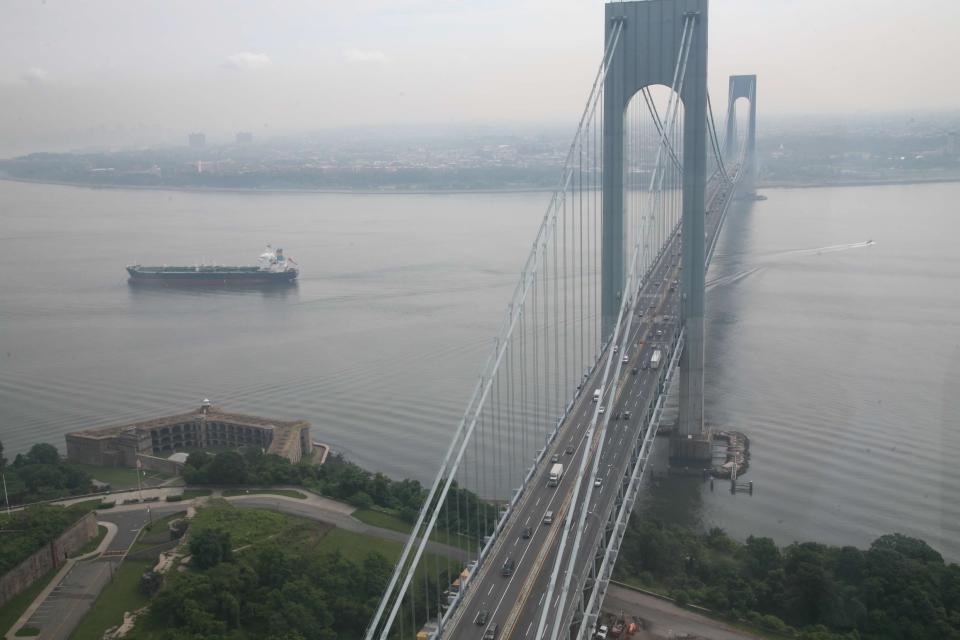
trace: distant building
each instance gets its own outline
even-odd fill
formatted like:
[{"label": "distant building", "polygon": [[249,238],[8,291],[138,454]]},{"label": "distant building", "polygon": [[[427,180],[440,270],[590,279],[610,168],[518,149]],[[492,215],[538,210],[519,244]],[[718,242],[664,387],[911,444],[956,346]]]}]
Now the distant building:
[{"label": "distant building", "polygon": [[67,457],[70,461],[109,467],[135,467],[139,458],[153,458],[164,457],[174,452],[194,449],[256,447],[296,463],[312,452],[309,421],[279,421],[256,416],[227,413],[205,401],[199,409],[186,413],[123,425],[77,431],[66,435]]},{"label": "distant building", "polygon": [[206,141],[206,137],[204,133],[190,133],[188,137],[189,146],[192,148],[201,148],[205,147]]},{"label": "distant building", "polygon": [[252,132],[237,132],[235,138],[235,142],[238,144],[251,144],[253,141],[253,136]]}]

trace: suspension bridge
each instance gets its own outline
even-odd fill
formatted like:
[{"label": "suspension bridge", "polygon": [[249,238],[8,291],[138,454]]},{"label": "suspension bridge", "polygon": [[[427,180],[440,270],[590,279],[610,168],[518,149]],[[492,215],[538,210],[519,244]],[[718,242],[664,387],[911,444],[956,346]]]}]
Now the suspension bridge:
[{"label": "suspension bridge", "polygon": [[[704,279],[726,212],[737,193],[752,198],[755,170],[756,76],[730,77],[725,138],[718,138],[707,83],[708,0],[648,0],[605,4],[605,46],[556,189],[531,246],[499,332],[402,553],[366,633],[367,640],[393,638],[590,638],[592,634],[670,393],[679,399],[679,411],[669,439],[671,462],[702,468],[710,464],[711,446],[703,415]],[[468,563],[426,552],[429,539],[461,547],[472,559]],[[738,114],[735,107],[743,97],[750,111]]]}]

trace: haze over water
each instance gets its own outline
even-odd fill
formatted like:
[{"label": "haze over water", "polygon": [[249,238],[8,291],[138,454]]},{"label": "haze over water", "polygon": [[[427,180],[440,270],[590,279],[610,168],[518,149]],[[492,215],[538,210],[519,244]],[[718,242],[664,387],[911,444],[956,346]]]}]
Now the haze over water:
[{"label": "haze over water", "polygon": [[[428,481],[434,475],[499,325],[549,194],[372,195],[199,193],[105,190],[0,182],[0,435],[8,457],[42,440],[64,449],[63,433],[194,409],[204,397],[229,410],[312,422],[314,435],[368,469]],[[758,488],[754,496],[731,496],[720,482],[712,495],[698,482],[659,483],[648,500],[694,514],[735,534],[864,545],[880,534],[897,531],[923,537],[950,559],[960,559],[960,475],[955,464],[960,455],[960,265],[956,260],[960,224],[948,203],[960,200],[960,183],[830,189],[770,190],[768,200],[728,216],[708,278],[707,415],[714,424],[746,431],[752,440],[751,478]],[[211,291],[130,288],[123,267],[128,264],[252,263],[266,241],[283,247],[302,267],[300,284],[289,290]]]}]

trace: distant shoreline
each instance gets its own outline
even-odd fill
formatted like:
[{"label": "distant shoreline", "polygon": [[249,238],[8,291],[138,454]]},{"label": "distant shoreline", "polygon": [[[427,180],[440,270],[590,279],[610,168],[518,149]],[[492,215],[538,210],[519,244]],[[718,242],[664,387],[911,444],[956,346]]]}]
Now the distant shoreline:
[{"label": "distant shoreline", "polygon": [[488,189],[360,189],[334,188],[327,189],[317,188],[273,188],[207,187],[132,185],[103,184],[22,178],[8,175],[0,172],[0,180],[12,182],[65,186],[94,189],[137,190],[208,193],[269,194],[278,193],[301,194],[412,195],[450,195],[475,193],[480,194],[543,193],[552,193],[554,189],[543,187],[492,188]]},{"label": "distant shoreline", "polygon": [[872,180],[839,181],[831,182],[804,182],[800,183],[780,182],[761,183],[757,185],[757,189],[783,189],[796,188],[800,189],[815,188],[869,186],[900,185],[960,182],[960,175],[951,177],[920,178],[906,179]]},{"label": "distant shoreline", "polygon": [[[0,172],[0,180],[21,183],[65,186],[92,189],[115,190],[157,191],[199,193],[274,194],[324,194],[401,196],[412,195],[510,194],[531,193],[553,193],[553,188],[536,187],[457,189],[404,189],[294,188],[220,187],[131,185],[109,184],[97,184],[56,180],[47,180],[16,177]],[[960,176],[947,177],[842,181],[826,182],[774,182],[757,184],[757,189],[801,189],[945,183],[960,182]]]}]

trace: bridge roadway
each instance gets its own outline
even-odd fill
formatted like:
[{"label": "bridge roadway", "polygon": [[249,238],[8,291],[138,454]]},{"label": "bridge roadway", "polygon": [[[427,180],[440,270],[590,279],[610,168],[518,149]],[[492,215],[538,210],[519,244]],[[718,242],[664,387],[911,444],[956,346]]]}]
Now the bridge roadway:
[{"label": "bridge roadway", "polygon": [[[561,617],[556,612],[561,590],[555,590],[553,602],[544,603],[563,527],[569,514],[576,473],[585,445],[586,432],[595,407],[592,397],[603,375],[604,351],[590,379],[582,385],[573,409],[500,535],[497,543],[477,575],[471,580],[463,602],[445,630],[444,638],[481,640],[487,628],[497,624],[496,638],[527,639],[534,637],[543,606],[550,606],[549,624],[557,623]],[[627,361],[622,367],[618,396],[614,402],[605,396],[600,403],[611,413],[598,474],[601,484],[595,488],[582,542],[582,549],[596,548],[604,523],[600,521],[608,502],[616,498],[617,486],[626,472],[637,431],[642,429],[646,405],[656,390],[659,371],[646,368],[655,349],[662,349],[665,367],[668,350],[678,326],[680,286],[671,291],[670,284],[680,279],[680,234],[676,232],[639,292],[638,315],[631,328]],[[729,188],[713,182],[708,199],[707,249],[718,231],[725,198],[733,192]],[[558,456],[566,471],[557,487],[546,486],[553,456]],[[574,569],[581,575],[592,553],[581,553]],[[510,559],[516,564],[510,576],[503,576],[503,566]],[[567,600],[577,599],[575,578]],[[543,523],[547,511],[554,513],[553,524]],[[488,612],[484,625],[476,622],[481,611]],[[532,531],[530,538],[523,538],[523,532],[528,526]],[[630,411],[630,419],[623,419],[623,411]],[[572,536],[568,541],[567,555],[572,545]],[[585,478],[583,482],[594,482],[596,478]],[[566,568],[567,556],[560,567]],[[564,453],[573,446],[573,454]]]}]

